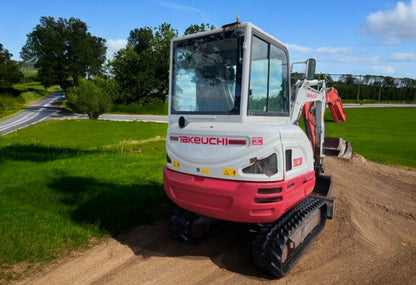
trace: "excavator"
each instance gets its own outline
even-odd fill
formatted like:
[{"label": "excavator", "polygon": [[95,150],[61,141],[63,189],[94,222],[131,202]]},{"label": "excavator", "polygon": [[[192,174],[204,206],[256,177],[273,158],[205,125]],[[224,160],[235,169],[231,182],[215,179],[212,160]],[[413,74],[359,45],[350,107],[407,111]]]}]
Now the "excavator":
[{"label": "excavator", "polygon": [[[234,222],[256,225],[257,232],[252,244],[252,254],[254,262],[259,268],[277,278],[287,275],[306,250],[324,228],[327,219],[333,219],[335,212],[335,198],[331,196],[332,176],[324,174],[324,156],[334,156],[349,159],[352,153],[351,144],[341,138],[325,137],[324,111],[328,107],[336,123],[346,120],[341,101],[336,89],[327,87],[325,80],[314,79],[316,64],[315,59],[309,59],[304,62],[290,64],[288,50],[283,43],[251,23],[242,23],[238,21],[219,28],[173,39],[171,43],[169,101],[169,123],[166,138],[167,163],[163,170],[165,192],[177,207],[170,218],[169,229],[173,236],[183,242],[193,244]],[[305,64],[305,78],[291,85],[291,74],[294,64]]]}]

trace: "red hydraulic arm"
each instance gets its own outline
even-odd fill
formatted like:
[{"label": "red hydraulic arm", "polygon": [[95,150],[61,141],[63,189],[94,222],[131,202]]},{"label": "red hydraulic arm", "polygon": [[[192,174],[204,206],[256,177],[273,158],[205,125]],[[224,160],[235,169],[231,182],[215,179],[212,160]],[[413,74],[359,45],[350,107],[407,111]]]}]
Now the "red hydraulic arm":
[{"label": "red hydraulic arm", "polygon": [[[326,102],[331,112],[333,119],[335,123],[339,123],[341,121],[346,121],[346,116],[343,109],[342,101],[337,91],[334,87],[330,87],[326,93]],[[306,131],[311,141],[314,150],[315,148],[316,141],[315,134],[315,129],[316,125],[315,120],[315,115],[313,111],[316,104],[315,102],[306,102],[303,108],[302,113],[303,119],[304,117]]]},{"label": "red hydraulic arm", "polygon": [[346,121],[346,116],[344,112],[342,102],[337,90],[333,87],[331,87],[329,92],[326,93],[326,97],[327,103],[332,115],[333,119],[335,123],[339,123],[339,121]]}]

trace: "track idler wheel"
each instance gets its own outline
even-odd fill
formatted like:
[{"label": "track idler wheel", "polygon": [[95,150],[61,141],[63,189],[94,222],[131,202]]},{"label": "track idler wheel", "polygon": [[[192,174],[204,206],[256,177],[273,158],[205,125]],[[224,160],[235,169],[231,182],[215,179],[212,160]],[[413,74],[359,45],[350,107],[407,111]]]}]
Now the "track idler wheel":
[{"label": "track idler wheel", "polygon": [[213,218],[200,215],[189,211],[182,208],[177,207],[174,212],[171,216],[169,226],[169,230],[173,237],[187,244],[193,244],[218,231],[228,226],[231,222]]},{"label": "track idler wheel", "polygon": [[256,265],[266,272],[278,278],[285,276],[291,269],[302,255],[323,229],[325,225],[327,216],[327,205],[323,199],[312,197],[307,197],[275,222],[264,224],[258,233],[253,243],[253,258]]}]

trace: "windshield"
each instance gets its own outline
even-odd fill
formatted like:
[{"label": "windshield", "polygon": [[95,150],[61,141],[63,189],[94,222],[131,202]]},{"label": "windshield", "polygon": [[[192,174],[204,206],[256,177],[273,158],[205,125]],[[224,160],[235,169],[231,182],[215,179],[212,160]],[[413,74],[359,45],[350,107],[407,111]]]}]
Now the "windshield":
[{"label": "windshield", "polygon": [[231,114],[239,114],[240,110],[241,68],[240,56],[242,37],[234,30],[207,36],[179,41],[174,42],[173,48],[172,95],[171,110],[172,114],[183,113]]}]

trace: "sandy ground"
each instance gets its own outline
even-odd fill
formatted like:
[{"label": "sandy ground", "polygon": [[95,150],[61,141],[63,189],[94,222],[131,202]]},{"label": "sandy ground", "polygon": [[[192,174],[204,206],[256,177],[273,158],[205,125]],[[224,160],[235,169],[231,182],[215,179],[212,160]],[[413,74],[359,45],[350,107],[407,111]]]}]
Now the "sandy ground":
[{"label": "sandy ground", "polygon": [[20,282],[20,284],[416,284],[416,172],[382,165],[367,161],[359,155],[355,156],[349,161],[332,158],[325,158],[326,174],[333,174],[334,182],[333,195],[337,197],[336,218],[328,221],[325,229],[287,276],[278,280],[271,279],[256,268],[251,259],[251,241],[253,237],[244,225],[234,225],[196,245],[188,246],[171,239],[167,231],[167,221],[161,221],[155,225],[139,227],[126,234],[109,239],[78,256],[66,258],[55,262],[31,278]]}]

